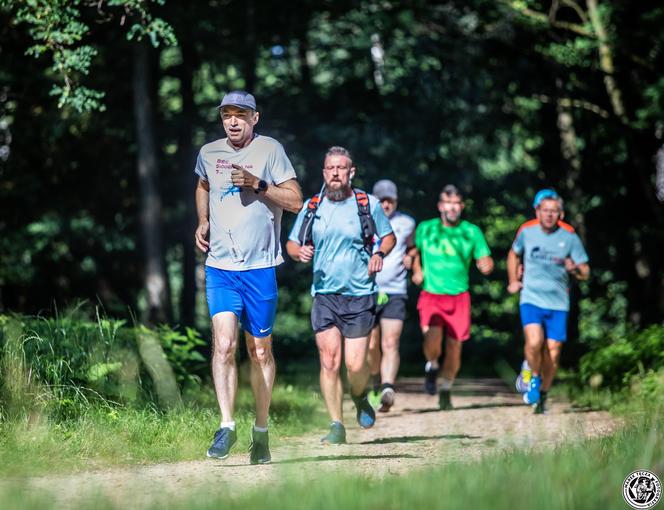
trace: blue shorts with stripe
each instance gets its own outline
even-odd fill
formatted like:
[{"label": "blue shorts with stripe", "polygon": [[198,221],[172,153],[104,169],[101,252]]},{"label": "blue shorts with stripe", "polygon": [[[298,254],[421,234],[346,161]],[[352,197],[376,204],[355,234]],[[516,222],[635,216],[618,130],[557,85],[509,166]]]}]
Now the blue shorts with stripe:
[{"label": "blue shorts with stripe", "polygon": [[568,311],[546,309],[529,303],[524,303],[520,305],[520,313],[522,325],[525,326],[531,324],[539,324],[544,330],[546,339],[555,340],[561,342],[565,342],[567,338],[567,323]]},{"label": "blue shorts with stripe", "polygon": [[206,293],[210,317],[222,312],[232,312],[237,316],[245,330],[255,337],[265,337],[271,334],[275,319],[278,296],[275,267],[237,271],[230,271],[206,266]]}]

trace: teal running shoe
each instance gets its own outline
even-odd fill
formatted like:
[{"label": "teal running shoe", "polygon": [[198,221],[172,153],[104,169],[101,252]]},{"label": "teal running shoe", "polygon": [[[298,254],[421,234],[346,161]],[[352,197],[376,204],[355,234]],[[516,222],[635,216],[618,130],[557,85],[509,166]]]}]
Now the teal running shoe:
[{"label": "teal running shoe", "polygon": [[263,432],[257,431],[252,428],[252,439],[249,450],[250,452],[250,462],[252,465],[259,464],[267,464],[271,462],[271,457],[269,449],[269,440],[267,431]]},{"label": "teal running shoe", "polygon": [[337,445],[346,443],[346,435],[345,428],[341,422],[335,421],[330,424],[330,430],[327,435],[321,438],[321,443],[326,444]]},{"label": "teal running shoe", "polygon": [[356,417],[357,421],[361,428],[366,429],[371,428],[375,423],[376,415],[374,409],[369,402],[366,393],[361,396],[353,396],[351,393],[351,397],[356,407],[357,412]]},{"label": "teal running shoe", "polygon": [[231,449],[237,439],[235,430],[225,427],[217,430],[215,433],[212,444],[207,451],[207,457],[212,458],[220,459],[222,460],[228,457]]},{"label": "teal running shoe", "polygon": [[523,394],[523,399],[526,404],[531,405],[536,404],[540,399],[540,395],[541,377],[533,375],[531,379],[529,387],[527,392]]}]

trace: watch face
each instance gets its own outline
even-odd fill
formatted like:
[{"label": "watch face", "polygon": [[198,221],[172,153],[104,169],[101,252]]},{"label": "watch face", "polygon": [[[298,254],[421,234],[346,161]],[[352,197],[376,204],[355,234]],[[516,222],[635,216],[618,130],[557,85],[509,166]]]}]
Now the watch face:
[{"label": "watch face", "polygon": [[267,182],[263,180],[260,180],[259,183],[259,190],[264,191],[267,189]]}]

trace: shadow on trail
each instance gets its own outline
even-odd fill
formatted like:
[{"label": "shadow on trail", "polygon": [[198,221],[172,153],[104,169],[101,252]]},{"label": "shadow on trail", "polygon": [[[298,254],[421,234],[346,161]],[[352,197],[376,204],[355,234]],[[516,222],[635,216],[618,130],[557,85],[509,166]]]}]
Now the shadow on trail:
[{"label": "shadow on trail", "polygon": [[419,458],[419,456],[408,454],[387,454],[383,455],[329,455],[289,459],[273,462],[273,464],[286,464],[312,462],[331,461],[354,460],[371,460],[405,458]]},{"label": "shadow on trail", "polygon": [[563,414],[590,413],[595,412],[600,410],[590,407],[576,407],[572,406],[572,407],[562,410]]},{"label": "shadow on trail", "polygon": [[394,437],[380,438],[369,441],[361,442],[362,445],[380,444],[399,443],[404,443],[429,440],[435,440],[446,439],[450,440],[465,439],[481,439],[481,436],[473,436],[465,434],[451,434],[447,435],[423,436],[406,436]]},{"label": "shadow on trail", "polygon": [[[478,396],[493,397],[507,395],[515,395],[512,387],[503,380],[497,378],[467,379],[458,379],[455,383],[454,394],[464,396]],[[408,378],[399,378],[396,384],[397,392],[405,393],[420,394],[424,393],[424,378],[410,377]]]},{"label": "shadow on trail", "polygon": [[438,407],[422,409],[403,409],[403,412],[418,414],[438,412],[452,412],[464,410],[507,407],[526,407],[524,403],[508,402],[503,402],[501,403],[489,403],[473,404],[462,406],[456,406],[452,409],[441,411]]},{"label": "shadow on trail", "polygon": [[[396,459],[400,458],[409,459],[421,458],[419,456],[408,454],[388,454],[384,455],[326,455],[310,457],[304,457],[274,461],[271,461],[270,465],[293,464],[301,463],[314,462],[339,461],[348,460],[365,460]],[[242,464],[220,464],[220,467],[230,468],[233,467],[243,467],[251,465],[247,463]]]}]

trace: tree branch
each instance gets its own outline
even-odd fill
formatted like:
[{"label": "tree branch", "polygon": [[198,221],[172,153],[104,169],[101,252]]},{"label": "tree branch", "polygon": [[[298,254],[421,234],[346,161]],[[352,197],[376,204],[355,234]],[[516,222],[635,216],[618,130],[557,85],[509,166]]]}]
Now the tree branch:
[{"label": "tree branch", "polygon": [[567,107],[580,108],[591,112],[598,115],[603,118],[609,118],[609,112],[597,105],[588,101],[578,99],[566,98],[552,98],[546,95],[541,94],[539,95],[534,95],[533,98],[538,100],[543,103],[556,103],[563,107]]}]

